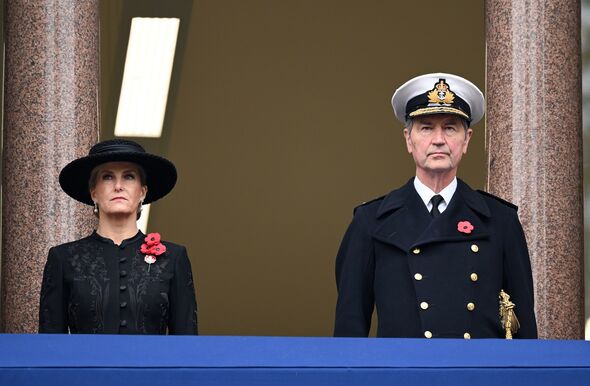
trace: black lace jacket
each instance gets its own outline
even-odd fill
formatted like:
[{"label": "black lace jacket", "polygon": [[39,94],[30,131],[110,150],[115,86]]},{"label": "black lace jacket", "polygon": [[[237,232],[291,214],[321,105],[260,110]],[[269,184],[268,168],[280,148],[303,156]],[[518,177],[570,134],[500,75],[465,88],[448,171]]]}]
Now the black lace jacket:
[{"label": "black lace jacket", "polygon": [[40,300],[39,333],[69,333],[144,334],[197,334],[197,309],[191,268],[185,247],[165,241],[166,252],[158,257],[156,262],[150,265],[144,261],[145,255],[139,251],[146,235],[140,232],[132,238],[123,241],[119,246],[95,233],[88,237],[51,248],[44,272]]}]

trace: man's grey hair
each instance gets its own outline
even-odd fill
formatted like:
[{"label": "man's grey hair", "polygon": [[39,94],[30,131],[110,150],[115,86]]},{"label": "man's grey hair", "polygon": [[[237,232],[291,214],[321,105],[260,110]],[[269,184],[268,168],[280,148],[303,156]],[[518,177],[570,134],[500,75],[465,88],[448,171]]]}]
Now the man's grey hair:
[{"label": "man's grey hair", "polygon": [[[404,128],[408,129],[408,134],[410,134],[412,130],[414,121],[414,118],[407,118],[405,121],[405,123]],[[466,132],[470,126],[469,122],[465,119],[459,117],[460,120]]]}]

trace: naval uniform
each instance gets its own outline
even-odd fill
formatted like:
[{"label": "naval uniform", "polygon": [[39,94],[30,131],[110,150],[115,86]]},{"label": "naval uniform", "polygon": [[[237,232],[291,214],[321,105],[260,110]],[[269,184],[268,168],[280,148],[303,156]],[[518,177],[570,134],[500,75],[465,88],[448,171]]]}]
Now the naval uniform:
[{"label": "naval uniform", "polygon": [[[378,316],[377,337],[476,338],[505,338],[499,317],[499,293],[502,289],[510,295],[521,326],[514,338],[537,338],[537,330],[534,309],[532,276],[526,240],[514,206],[485,193],[473,190],[459,179],[456,190],[444,212],[433,219],[410,180],[407,184],[383,197],[357,207],[352,221],[341,244],[336,260],[336,279],[338,292],[334,336],[364,337],[368,335],[374,306]],[[468,221],[472,228],[458,230],[459,222]]]}]

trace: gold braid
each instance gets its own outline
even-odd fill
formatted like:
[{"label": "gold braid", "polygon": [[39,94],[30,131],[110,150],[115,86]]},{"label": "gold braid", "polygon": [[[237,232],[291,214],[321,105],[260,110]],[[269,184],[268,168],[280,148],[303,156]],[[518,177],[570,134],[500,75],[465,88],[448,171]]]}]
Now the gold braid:
[{"label": "gold braid", "polygon": [[517,332],[520,326],[514,310],[516,306],[513,302],[510,301],[510,295],[508,294],[502,289],[499,294],[499,311],[501,323],[505,331],[505,339],[512,339],[513,335]]}]

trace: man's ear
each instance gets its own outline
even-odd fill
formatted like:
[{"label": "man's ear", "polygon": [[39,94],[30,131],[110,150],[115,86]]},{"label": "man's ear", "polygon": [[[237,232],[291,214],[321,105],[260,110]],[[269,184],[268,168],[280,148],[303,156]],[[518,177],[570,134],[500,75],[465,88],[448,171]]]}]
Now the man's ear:
[{"label": "man's ear", "polygon": [[473,130],[470,128],[469,127],[466,131],[465,137],[465,141],[463,145],[463,154],[466,154],[468,147],[470,139],[473,133]]},{"label": "man's ear", "polygon": [[408,153],[410,153],[411,154],[413,150],[413,147],[410,136],[410,131],[406,128],[404,128],[403,133],[405,140],[407,148]]}]

